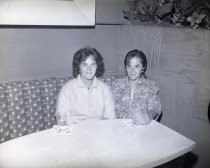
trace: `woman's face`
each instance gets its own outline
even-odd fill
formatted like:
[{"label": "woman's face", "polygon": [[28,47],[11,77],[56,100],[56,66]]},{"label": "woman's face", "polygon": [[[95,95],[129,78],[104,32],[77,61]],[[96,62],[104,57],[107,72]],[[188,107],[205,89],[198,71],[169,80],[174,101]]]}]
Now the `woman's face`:
[{"label": "woman's face", "polygon": [[134,81],[139,79],[142,71],[143,70],[143,66],[140,59],[138,57],[134,57],[130,59],[130,61],[126,66],[126,68],[127,74],[130,80]]},{"label": "woman's face", "polygon": [[82,79],[89,80],[93,80],[93,77],[94,79],[96,73],[97,65],[96,61],[95,61],[93,56],[89,56],[85,61],[81,62],[80,67],[79,65],[80,69],[80,74]]}]

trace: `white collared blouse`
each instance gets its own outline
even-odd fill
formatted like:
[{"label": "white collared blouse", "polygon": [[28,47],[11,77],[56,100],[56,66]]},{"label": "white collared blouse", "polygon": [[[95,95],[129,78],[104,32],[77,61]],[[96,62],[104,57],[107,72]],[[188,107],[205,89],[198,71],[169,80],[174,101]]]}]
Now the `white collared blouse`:
[{"label": "white collared blouse", "polygon": [[61,89],[61,90],[58,96],[56,114],[61,114],[59,115],[67,114],[68,121],[69,120],[76,118],[80,116],[85,119],[88,118],[94,119],[101,118],[113,118],[115,117],[115,113],[114,100],[110,89],[109,86],[95,77],[94,77],[92,85],[89,89],[85,86],[81,80],[80,74],[79,76],[78,74],[77,78],[69,80]]}]

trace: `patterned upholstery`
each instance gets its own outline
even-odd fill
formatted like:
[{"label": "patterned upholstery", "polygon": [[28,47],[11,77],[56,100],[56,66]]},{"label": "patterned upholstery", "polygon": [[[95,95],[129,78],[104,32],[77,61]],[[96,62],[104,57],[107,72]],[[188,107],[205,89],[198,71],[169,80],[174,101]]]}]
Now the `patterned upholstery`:
[{"label": "patterned upholstery", "polygon": [[6,110],[6,91],[5,91],[6,89],[4,84],[0,84],[0,141],[3,142],[9,139],[10,139],[10,135],[9,122],[9,114]]},{"label": "patterned upholstery", "polygon": [[[0,143],[4,142],[8,140],[28,134],[50,128],[56,123],[55,113],[56,109],[56,104],[58,93],[61,88],[71,77],[63,77],[61,78],[49,78],[38,80],[20,81],[0,84]],[[101,80],[108,84],[110,87],[114,80],[120,77],[119,75],[109,75],[101,78]]]},{"label": "patterned upholstery", "polygon": [[24,102],[24,108],[27,121],[27,128],[28,133],[31,133],[42,130],[44,128],[43,121],[42,104],[41,100],[41,96],[40,81],[36,80],[31,80],[33,81],[26,81],[22,84],[24,84],[23,88]]},{"label": "patterned upholstery", "polygon": [[23,86],[21,82],[11,82],[6,85],[6,102],[7,106],[6,107],[8,111],[9,119],[10,133],[10,137],[13,138],[21,136],[27,134],[27,122],[24,107],[24,99],[23,90]]},{"label": "patterned upholstery", "polygon": [[108,76],[104,76],[101,78],[99,79],[101,80],[111,87],[112,82],[113,82],[118,78],[123,76],[115,75],[106,75]]},{"label": "patterned upholstery", "polygon": [[46,129],[50,128],[54,125],[56,120],[55,117],[56,103],[58,92],[57,86],[57,82],[56,78],[47,78],[49,79],[44,79],[40,82],[42,83],[41,86],[42,104],[43,119],[44,129]]}]

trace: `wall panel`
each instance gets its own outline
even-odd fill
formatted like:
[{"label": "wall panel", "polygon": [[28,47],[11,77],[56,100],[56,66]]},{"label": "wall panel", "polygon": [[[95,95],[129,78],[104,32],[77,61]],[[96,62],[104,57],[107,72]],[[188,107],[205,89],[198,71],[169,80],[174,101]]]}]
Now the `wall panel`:
[{"label": "wall panel", "polygon": [[90,46],[94,47],[101,53],[104,58],[106,73],[116,73],[117,69],[117,56],[118,45],[117,36],[118,27],[114,26],[96,26],[96,28],[78,29],[74,28],[64,29],[41,29],[32,28],[28,29],[22,28],[17,29],[13,28],[7,29],[0,29],[0,82],[5,82],[17,80],[25,80],[29,79],[49,77],[60,76],[72,76],[72,60],[74,52],[80,48],[86,46]]},{"label": "wall panel", "polygon": [[[208,105],[207,105],[210,100],[210,74],[209,76],[210,68],[210,57],[209,46],[210,40],[209,35],[210,37],[210,32],[205,30],[180,29],[171,28],[171,29],[167,28],[163,28],[162,31],[164,32],[162,38],[160,65],[160,72],[161,76],[170,76],[176,80],[180,80],[182,84],[183,83],[188,84],[189,87],[196,86],[196,89],[192,90],[194,97],[194,101],[195,105],[193,104],[190,106],[194,108],[191,110],[193,114],[189,113],[189,115],[193,115],[195,117],[204,120],[202,121],[207,121],[207,111]],[[184,85],[180,85],[180,87],[185,87]]]},{"label": "wall panel", "polygon": [[124,58],[127,52],[133,49],[138,49],[143,51],[147,57],[148,61],[148,68],[146,74],[147,72],[148,77],[152,77],[154,79],[158,82],[159,78],[159,63],[160,57],[161,39],[162,35],[161,34],[161,29],[160,27],[142,26],[131,26],[127,25],[125,26],[121,26],[121,28],[119,34],[119,50],[120,64],[118,64],[119,73],[124,71],[124,66],[123,64]]}]

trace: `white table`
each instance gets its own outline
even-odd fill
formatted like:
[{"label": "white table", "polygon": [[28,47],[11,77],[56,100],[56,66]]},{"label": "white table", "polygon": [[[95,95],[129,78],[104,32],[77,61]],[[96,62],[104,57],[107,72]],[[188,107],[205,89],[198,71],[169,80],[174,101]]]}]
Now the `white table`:
[{"label": "white table", "polygon": [[0,144],[0,167],[3,168],[79,168],[83,167],[88,168],[135,168],[133,167],[145,168],[157,166],[176,158],[188,152],[194,148],[195,144],[196,143],[169,128],[153,120],[148,126],[130,127],[124,123],[130,120],[119,120],[88,120],[75,124],[70,135],[52,135],[52,129],[45,130],[8,141],[4,143]]}]

